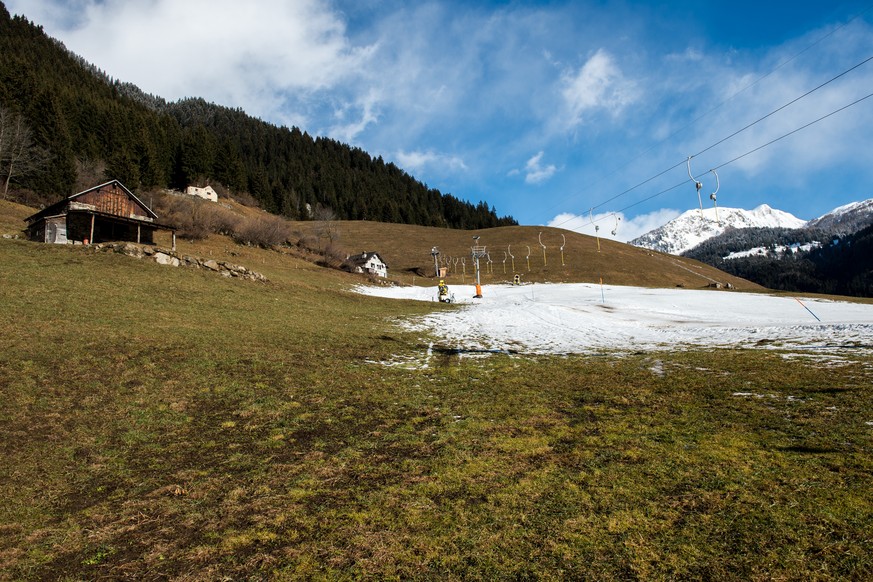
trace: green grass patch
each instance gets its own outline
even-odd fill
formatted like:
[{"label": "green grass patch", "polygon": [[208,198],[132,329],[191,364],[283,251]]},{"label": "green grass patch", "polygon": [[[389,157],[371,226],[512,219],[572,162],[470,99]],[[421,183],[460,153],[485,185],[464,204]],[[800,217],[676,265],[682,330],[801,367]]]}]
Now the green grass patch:
[{"label": "green grass patch", "polygon": [[871,394],[873,361],[859,354],[836,362],[764,351],[685,352],[606,357],[432,357],[429,367],[395,367],[370,363],[423,355],[422,340],[392,325],[396,317],[426,314],[435,305],[361,297],[339,290],[357,279],[321,271],[268,252],[242,248],[238,262],[269,274],[270,284],[258,284],[73,248],[0,240],[0,313],[0,579],[176,578],[205,580],[218,578],[625,579],[864,579],[873,576],[873,524]]}]

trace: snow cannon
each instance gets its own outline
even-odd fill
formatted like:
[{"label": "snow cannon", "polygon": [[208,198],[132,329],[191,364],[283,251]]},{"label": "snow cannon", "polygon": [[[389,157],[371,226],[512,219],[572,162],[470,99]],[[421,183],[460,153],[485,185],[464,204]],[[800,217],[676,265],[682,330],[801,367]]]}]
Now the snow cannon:
[{"label": "snow cannon", "polygon": [[447,303],[451,302],[448,286],[446,285],[444,280],[440,280],[438,288],[438,301]]}]

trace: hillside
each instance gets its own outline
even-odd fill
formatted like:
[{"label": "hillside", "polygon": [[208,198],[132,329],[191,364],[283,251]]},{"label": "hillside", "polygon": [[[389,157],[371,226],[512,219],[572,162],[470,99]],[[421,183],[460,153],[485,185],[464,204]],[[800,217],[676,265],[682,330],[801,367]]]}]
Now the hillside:
[{"label": "hillside", "polygon": [[[492,262],[480,261],[482,284],[511,281],[517,272],[523,282],[604,282],[610,284],[649,287],[705,287],[716,283],[742,290],[761,289],[758,285],[720,271],[695,260],[673,256],[603,239],[598,242],[594,237],[554,228],[521,226],[503,227],[473,231],[362,221],[289,221],[284,229],[289,243],[288,251],[301,252],[311,260],[331,263],[330,257],[343,257],[365,251],[377,251],[388,264],[390,279],[402,284],[435,285],[432,249],[436,245],[443,257],[459,258],[458,263],[450,268],[447,280],[450,284],[469,283],[473,281],[474,270],[470,252],[474,236],[480,236],[479,244],[486,246]],[[210,220],[213,212],[230,213],[251,224],[274,219],[263,211],[225,200],[218,204],[177,197],[169,197],[195,218]],[[181,238],[178,243],[182,252],[197,253],[197,249],[209,249],[212,253],[217,246],[244,258],[250,251],[250,247],[235,243],[231,238],[213,233],[204,240],[192,241]],[[1,201],[0,235],[20,233],[24,226],[23,219],[36,209]],[[544,266],[540,238],[547,247]],[[166,235],[159,235],[159,240],[167,245]],[[333,266],[340,267],[340,261],[332,261]],[[514,261],[506,252],[514,254]]]},{"label": "hillside", "polygon": [[514,224],[512,217],[501,217],[484,200],[475,204],[428,187],[394,164],[332,139],[312,136],[297,128],[277,127],[236,110],[192,98],[173,103],[143,93],[131,85],[109,78],[96,67],[66,50],[62,44],[46,35],[41,27],[18,16],[13,18],[0,2],[0,114],[0,121],[8,131],[21,118],[25,131],[20,135],[32,161],[12,177],[13,194],[22,200],[45,204],[109,179],[117,179],[133,190],[211,184],[222,191],[254,197],[265,210],[291,218],[307,219],[328,213],[342,219],[363,219],[462,228],[475,228]]},{"label": "hillside", "polygon": [[707,263],[737,276],[751,280],[772,289],[818,293],[829,293],[873,298],[873,224],[856,232],[839,236],[820,228],[788,229],[751,229],[728,233],[712,239],[687,252],[685,256]]},{"label": "hillside", "polygon": [[[0,238],[0,498],[0,580],[424,579],[870,579],[873,567],[869,550],[871,447],[869,405],[873,374],[867,342],[830,357],[813,345],[785,351],[763,334],[758,349],[717,348],[675,350],[669,320],[660,331],[664,346],[653,352],[626,351],[554,356],[461,353],[456,342],[405,329],[397,322],[463,312],[455,306],[361,296],[346,290],[364,278],[319,266],[288,253],[236,244],[223,235],[178,243],[182,253],[230,260],[266,274],[268,284],[225,278],[201,269],[174,268],[75,245],[50,245]],[[469,244],[470,232],[352,223],[339,228],[348,246],[404,244],[391,259],[398,265],[426,264],[433,241],[460,252]],[[568,238],[569,260],[596,262],[613,277],[659,277],[672,285],[681,270],[661,275],[658,270],[693,262],[606,244],[598,257],[593,238]],[[31,209],[0,201],[0,229],[16,228]],[[534,237],[537,229],[482,231],[487,244]],[[548,318],[501,321],[501,326],[556,327],[562,324],[550,313]],[[543,230],[550,265],[557,260],[553,230]],[[672,294],[716,299],[724,293],[673,289]],[[602,323],[611,317],[608,304],[591,306]],[[519,310],[529,301],[521,288]],[[575,333],[593,333],[583,322]]]},{"label": "hillside", "polygon": [[[435,245],[443,256],[465,257],[466,275],[462,263],[451,266],[448,283],[471,283],[474,271],[469,253],[475,236],[480,236],[479,243],[489,251],[491,259],[490,272],[487,261],[480,262],[482,283],[513,280],[513,259],[504,254],[508,250],[514,257],[515,270],[524,282],[598,282],[601,278],[610,284],[655,287],[704,287],[715,282],[732,285],[738,289],[761,289],[758,285],[724,273],[697,261],[656,252],[613,241],[600,239],[600,251],[595,237],[549,227],[517,226],[467,231],[359,221],[340,221],[335,224],[336,246],[349,254],[366,251],[377,251],[387,262],[391,276],[404,283],[413,283],[413,274],[419,283],[427,284],[421,277],[434,277],[434,266],[431,251]],[[316,237],[320,225],[310,222],[293,223],[300,232]],[[539,234],[546,247],[545,266],[542,248],[539,243]],[[564,243],[563,266],[560,247]]]},{"label": "hillside", "polygon": [[719,209],[720,223],[716,221],[715,209],[706,209],[702,216],[698,210],[688,211],[676,219],[634,240],[630,244],[677,254],[700,261],[724,271],[773,289],[818,293],[832,293],[865,297],[873,296],[870,255],[866,252],[869,236],[863,231],[873,223],[873,200],[865,200],[837,208],[816,219],[807,222],[764,205],[751,211],[736,209]]},{"label": "hillside", "polygon": [[873,198],[838,207],[822,216],[810,221],[808,227],[826,231],[834,235],[841,236],[854,233],[868,226],[873,224]]},{"label": "hillside", "polygon": [[771,227],[730,229],[707,240],[682,254],[725,271],[773,289],[819,293],[834,293],[864,297],[873,297],[873,253],[870,249],[870,232],[873,227],[873,199],[839,207],[799,228],[775,228]]}]

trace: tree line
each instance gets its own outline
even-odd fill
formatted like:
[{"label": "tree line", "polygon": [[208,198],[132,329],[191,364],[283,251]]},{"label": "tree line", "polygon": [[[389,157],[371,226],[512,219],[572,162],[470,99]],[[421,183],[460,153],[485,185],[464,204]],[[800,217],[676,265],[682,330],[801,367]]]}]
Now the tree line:
[{"label": "tree line", "polygon": [[[772,289],[868,297],[873,297],[873,224],[851,234],[834,233],[831,229],[811,228],[792,229],[782,228],[760,228],[734,229],[704,242],[682,255],[704,262],[724,271]],[[728,254],[759,247],[772,251],[765,254],[725,259]],[[822,246],[793,252],[775,253],[775,248],[806,244],[816,242]]]},{"label": "tree line", "polygon": [[279,127],[247,115],[244,111],[192,98],[171,103],[112,78],[74,54],[22,16],[12,17],[0,2],[0,106],[5,124],[19,123],[28,132],[27,153],[32,160],[26,165],[8,163],[8,152],[12,151],[0,135],[0,177],[16,187],[49,199],[68,195],[97,181],[116,178],[135,191],[212,184],[236,193],[251,195],[265,210],[293,219],[311,219],[318,208],[329,208],[338,219],[378,221],[474,229],[518,224],[511,216],[498,217],[496,209],[483,201],[474,204],[429,187],[392,163],[330,138],[312,136],[297,128]]}]

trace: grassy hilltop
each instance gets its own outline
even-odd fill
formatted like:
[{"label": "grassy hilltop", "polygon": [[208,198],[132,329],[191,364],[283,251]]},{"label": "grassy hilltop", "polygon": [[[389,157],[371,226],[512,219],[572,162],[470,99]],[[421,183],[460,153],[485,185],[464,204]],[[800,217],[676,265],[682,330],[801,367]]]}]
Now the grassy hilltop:
[{"label": "grassy hilltop", "polygon": [[[448,279],[450,283],[473,282],[474,271],[470,254],[474,236],[480,236],[479,244],[485,246],[491,257],[490,273],[484,260],[480,262],[482,284],[511,281],[513,277],[512,258],[506,258],[505,251],[512,252],[516,271],[524,282],[599,282],[600,278],[609,284],[661,287],[704,287],[715,281],[729,283],[739,289],[763,289],[758,285],[727,274],[697,261],[656,252],[604,239],[597,240],[593,237],[557,228],[529,226],[509,226],[473,231],[360,221],[337,221],[330,225],[337,245],[349,252],[378,251],[389,266],[389,273],[400,282],[410,284],[415,273],[433,277],[434,271],[431,249],[436,246],[443,255],[466,259],[466,275],[460,262],[452,267]],[[313,237],[326,230],[326,226],[316,221],[292,223],[300,232]],[[545,264],[540,240],[546,245]],[[418,283],[429,284],[419,278]]]},{"label": "grassy hilltop", "polygon": [[[460,357],[394,325],[397,319],[454,307],[365,297],[346,291],[363,278],[319,267],[292,254],[245,247],[215,235],[197,243],[179,241],[180,252],[230,260],[267,275],[269,284],[224,278],[208,271],[169,267],[77,246],[54,246],[0,238],[0,580],[161,579],[665,579],[866,579],[873,576],[873,507],[870,411],[873,361],[861,352],[840,358],[735,350],[557,357]],[[411,231],[367,223],[340,223],[340,243],[350,251],[379,250],[403,283],[412,276],[403,269],[429,266],[431,245],[453,253],[466,248],[473,233],[443,230]],[[630,250],[602,241],[601,264],[581,274],[542,270],[526,279],[603,278],[611,283],[703,286],[708,281],[660,255],[608,260]],[[534,265],[537,229],[482,231],[482,244],[530,244]],[[566,236],[574,267],[598,260],[592,238]],[[30,209],[0,201],[0,233],[16,232]],[[549,234],[548,269],[561,262],[551,229]]]}]

